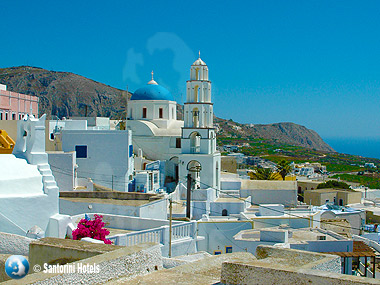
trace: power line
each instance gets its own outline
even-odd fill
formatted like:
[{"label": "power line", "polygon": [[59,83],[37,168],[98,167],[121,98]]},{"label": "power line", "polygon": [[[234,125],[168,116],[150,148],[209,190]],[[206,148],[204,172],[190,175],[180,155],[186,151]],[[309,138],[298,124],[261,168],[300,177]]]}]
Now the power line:
[{"label": "power line", "polygon": [[[349,227],[342,225],[336,225],[335,223],[331,222],[316,220],[310,217],[306,217],[295,215],[296,214],[286,213],[290,216],[292,216],[303,219],[306,219],[310,221],[317,222],[321,223],[334,225],[339,227],[349,229],[362,230],[362,228]],[[200,181],[197,181],[200,183],[209,188],[213,189],[233,198],[240,200],[244,202],[248,202],[240,198],[233,196],[227,192],[220,190]],[[258,206],[263,208],[268,209],[272,211],[280,213],[283,215],[283,212],[279,210],[271,208],[259,204],[253,203],[252,201],[248,203],[252,204],[250,205]]]}]

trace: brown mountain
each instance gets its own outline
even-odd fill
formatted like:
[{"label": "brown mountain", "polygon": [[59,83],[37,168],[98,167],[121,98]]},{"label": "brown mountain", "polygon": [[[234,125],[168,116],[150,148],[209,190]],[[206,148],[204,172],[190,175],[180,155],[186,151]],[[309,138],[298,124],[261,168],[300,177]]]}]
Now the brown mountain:
[{"label": "brown mountain", "polygon": [[305,147],[322,151],[333,152],[335,151],[326,143],[323,140],[316,132],[301,125],[288,122],[269,124],[240,124],[230,120],[226,120],[218,118],[215,118],[215,122],[218,129],[218,136],[242,138],[248,137],[264,139],[270,143],[280,143]]},{"label": "brown mountain", "polygon": [[[127,103],[127,92],[92,80],[69,72],[58,72],[46,70],[41,68],[25,66],[0,69],[0,83],[7,85],[8,90],[21,93],[34,95],[40,97],[39,111],[40,115],[46,113],[48,118],[54,116],[63,117],[86,116],[103,116],[118,119],[125,117],[125,107]],[[255,125],[241,124],[228,120],[215,118],[215,122],[218,129],[218,135],[222,136],[263,138],[270,142],[277,143],[283,143],[326,151],[334,151],[330,146],[326,144],[316,132],[303,126],[292,123],[281,123],[265,125]],[[182,108],[178,107],[179,118],[182,118]],[[132,93],[128,93],[129,98]]]},{"label": "brown mountain", "polygon": [[49,71],[41,68],[24,66],[0,69],[0,83],[7,85],[8,90],[16,92],[38,96],[40,98],[39,109],[40,114],[46,113],[48,118],[50,118],[55,115],[59,117],[86,116],[101,116],[117,118],[121,118],[126,105],[126,96],[127,92],[89,79],[69,72],[61,72]]}]

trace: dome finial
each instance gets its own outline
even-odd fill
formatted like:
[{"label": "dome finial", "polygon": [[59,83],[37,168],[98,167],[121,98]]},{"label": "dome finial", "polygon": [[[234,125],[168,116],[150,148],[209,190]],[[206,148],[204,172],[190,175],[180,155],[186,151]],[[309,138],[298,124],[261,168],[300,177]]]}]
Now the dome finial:
[{"label": "dome finial", "polygon": [[156,81],[155,81],[153,77],[154,73],[152,69],[151,75],[152,77],[151,81],[148,82],[149,85],[158,85]]},{"label": "dome finial", "polygon": [[199,59],[200,57],[200,49],[199,51]]}]

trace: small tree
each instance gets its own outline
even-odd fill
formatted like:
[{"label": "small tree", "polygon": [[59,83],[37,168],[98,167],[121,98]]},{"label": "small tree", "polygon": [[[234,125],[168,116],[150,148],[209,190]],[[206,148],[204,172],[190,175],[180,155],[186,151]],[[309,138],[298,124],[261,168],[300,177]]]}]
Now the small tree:
[{"label": "small tree", "polygon": [[287,161],[284,159],[280,161],[277,166],[278,166],[279,171],[278,172],[281,176],[283,179],[284,181],[286,176],[289,172],[290,174],[291,168],[289,164],[288,161]]},{"label": "small tree", "polygon": [[86,214],[85,218],[80,220],[76,229],[72,232],[73,240],[79,240],[85,237],[89,237],[94,239],[101,240],[106,244],[112,244],[112,242],[105,237],[110,233],[105,227],[104,229],[105,224],[102,220],[103,216],[95,214],[93,220],[91,220]]},{"label": "small tree", "polygon": [[276,180],[276,175],[271,168],[255,168],[254,172],[250,172],[251,174],[251,178],[255,180]]},{"label": "small tree", "polygon": [[349,189],[350,186],[347,183],[339,181],[331,180],[328,181],[324,183],[322,183],[317,186],[317,189],[336,188],[339,189]]}]

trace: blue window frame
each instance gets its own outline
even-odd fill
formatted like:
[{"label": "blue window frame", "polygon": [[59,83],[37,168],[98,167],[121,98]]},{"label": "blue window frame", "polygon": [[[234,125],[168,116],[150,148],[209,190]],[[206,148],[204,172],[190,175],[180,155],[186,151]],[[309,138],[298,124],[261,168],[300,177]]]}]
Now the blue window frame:
[{"label": "blue window frame", "polygon": [[225,248],[225,252],[228,253],[232,253],[232,246],[226,246]]},{"label": "blue window frame", "polygon": [[132,157],[133,155],[133,145],[129,145],[129,157]]}]

